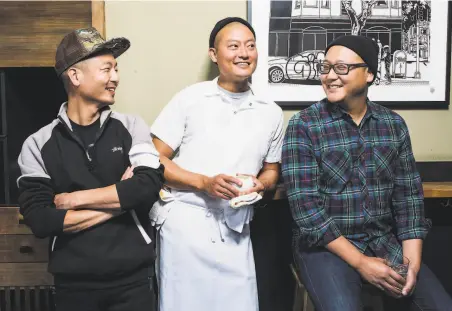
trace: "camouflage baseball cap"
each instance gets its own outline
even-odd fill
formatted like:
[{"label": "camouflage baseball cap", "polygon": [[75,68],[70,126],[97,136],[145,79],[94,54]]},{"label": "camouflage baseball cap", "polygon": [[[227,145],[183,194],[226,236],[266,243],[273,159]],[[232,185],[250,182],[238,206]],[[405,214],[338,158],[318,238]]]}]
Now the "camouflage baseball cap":
[{"label": "camouflage baseball cap", "polygon": [[93,27],[90,28],[78,29],[71,32],[64,37],[57,48],[55,59],[55,70],[58,76],[59,76],[67,69],[71,66],[80,61],[88,58],[96,53],[106,50],[111,52],[115,58],[124,53],[130,46],[130,41],[127,39],[122,37],[118,38],[114,38],[108,41],[105,41],[97,30]]}]

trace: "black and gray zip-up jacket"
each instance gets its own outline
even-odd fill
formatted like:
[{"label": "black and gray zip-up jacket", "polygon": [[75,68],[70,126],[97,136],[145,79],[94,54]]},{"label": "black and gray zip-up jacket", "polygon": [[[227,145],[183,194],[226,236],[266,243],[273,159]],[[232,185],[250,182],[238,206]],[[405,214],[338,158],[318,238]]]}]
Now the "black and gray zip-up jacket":
[{"label": "black and gray zip-up jacket", "polygon": [[[86,150],[81,141],[74,133],[66,113],[67,107],[66,102],[61,108],[57,119],[27,138],[23,145],[18,161],[22,174],[18,179],[20,211],[26,223],[38,238],[50,237],[49,271],[54,275],[56,285],[66,286],[101,287],[131,283],[139,279],[147,278],[146,270],[153,264],[155,257],[152,239],[153,237],[148,214],[152,204],[156,201],[163,182],[163,168],[159,161],[159,155],[152,142],[149,128],[141,118],[114,112],[107,107],[101,113],[100,120],[101,126],[96,136],[95,144]],[[63,226],[66,210],[56,209],[53,201],[56,194],[105,187],[116,183],[121,208],[127,212],[104,223],[77,233],[63,233]],[[134,166],[134,174],[132,178],[120,182],[122,175],[130,164]]]}]

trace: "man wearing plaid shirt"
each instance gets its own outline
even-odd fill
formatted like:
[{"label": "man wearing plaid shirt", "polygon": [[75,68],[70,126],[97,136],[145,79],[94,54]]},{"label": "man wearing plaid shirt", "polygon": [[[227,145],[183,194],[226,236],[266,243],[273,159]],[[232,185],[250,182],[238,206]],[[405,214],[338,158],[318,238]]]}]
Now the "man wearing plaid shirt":
[{"label": "man wearing plaid shirt", "polygon": [[293,116],[289,123],[283,145],[282,172],[292,213],[296,226],[294,233],[294,249],[295,259],[304,283],[318,311],[338,310],[345,311],[363,310],[360,293],[363,281],[370,283],[385,292],[386,310],[452,310],[452,300],[427,266],[421,262],[422,244],[430,226],[424,214],[423,193],[421,180],[416,168],[407,126],[402,118],[394,112],[368,100],[368,87],[374,81],[378,67],[378,46],[372,39],[360,36],[343,36],[330,43],[326,50],[325,60],[319,67],[326,98]]}]

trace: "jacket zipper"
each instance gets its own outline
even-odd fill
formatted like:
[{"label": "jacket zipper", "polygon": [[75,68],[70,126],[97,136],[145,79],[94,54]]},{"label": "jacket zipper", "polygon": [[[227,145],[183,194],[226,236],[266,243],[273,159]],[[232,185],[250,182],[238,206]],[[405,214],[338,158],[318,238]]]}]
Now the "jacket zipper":
[{"label": "jacket zipper", "polygon": [[[58,116],[58,118],[68,132],[71,137],[75,140],[84,151],[87,158],[89,162],[92,162],[92,159],[89,154],[88,149],[86,149],[82,142],[77,135],[74,134],[74,133],[61,116]],[[102,134],[106,126],[106,125],[110,118],[111,114],[111,112],[110,112],[98,131],[95,137],[95,139],[92,145],[94,146]]]},{"label": "jacket zipper", "polygon": [[[90,157],[87,149],[86,149],[81,141],[78,136],[74,134],[74,133],[69,127],[62,117],[58,115],[58,118],[68,132],[71,137],[75,140],[84,151],[87,158],[90,163],[92,161],[91,157]],[[95,144],[103,132],[106,124],[110,117],[111,112],[109,114],[99,130],[96,135],[93,145]],[[51,252],[53,252],[57,238],[57,236],[54,236],[53,239],[51,246]]]}]

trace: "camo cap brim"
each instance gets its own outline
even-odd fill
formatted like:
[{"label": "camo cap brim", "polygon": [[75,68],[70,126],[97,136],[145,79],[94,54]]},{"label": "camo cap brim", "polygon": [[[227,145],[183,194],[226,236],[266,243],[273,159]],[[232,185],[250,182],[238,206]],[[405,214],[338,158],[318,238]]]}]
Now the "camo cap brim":
[{"label": "camo cap brim", "polygon": [[111,52],[114,57],[117,58],[127,50],[130,46],[130,41],[127,39],[122,37],[116,38],[106,41],[94,27],[89,28],[78,29],[71,32],[64,37],[57,48],[55,59],[55,70],[58,76],[59,76],[71,66],[80,61],[96,55],[98,52],[105,51]]}]

